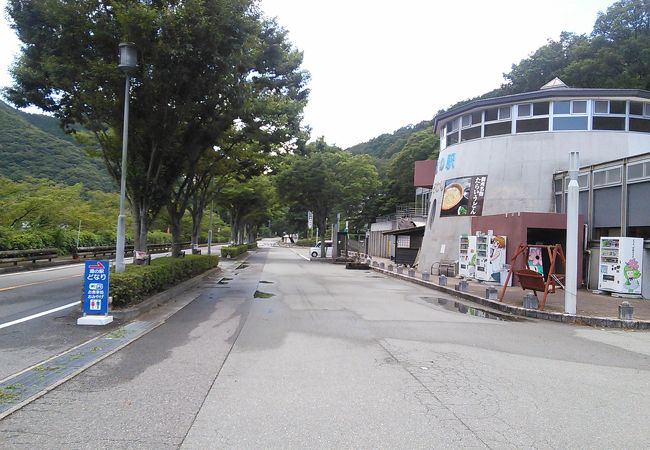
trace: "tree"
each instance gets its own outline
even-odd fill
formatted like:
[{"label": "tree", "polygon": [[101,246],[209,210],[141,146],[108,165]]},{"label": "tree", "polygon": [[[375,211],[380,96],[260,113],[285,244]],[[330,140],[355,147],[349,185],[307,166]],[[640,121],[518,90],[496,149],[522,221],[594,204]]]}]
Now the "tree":
[{"label": "tree", "polygon": [[[189,171],[220,136],[242,117],[246,123],[258,98],[264,96],[279,102],[289,98],[297,103],[292,106],[298,110],[308,94],[304,87],[307,75],[298,68],[302,55],[287,44],[284,33],[274,22],[263,20],[252,0],[188,0],[181,2],[169,0],[100,2],[93,0],[35,2],[26,0],[10,0],[7,9],[14,28],[23,44],[23,51],[13,70],[15,84],[5,93],[13,103],[22,107],[32,104],[53,113],[67,130],[80,123],[95,135],[110,173],[117,180],[120,176],[122,115],[124,78],[116,68],[115,55],[119,41],[133,41],[139,50],[140,64],[132,82],[127,182],[128,198],[133,211],[136,249],[142,250],[146,247],[147,229],[166,202],[181,176],[194,177]],[[263,121],[258,127],[274,132],[273,125]],[[300,121],[296,114],[287,116],[287,120]],[[284,57],[276,58],[276,53],[283,53]]]},{"label": "tree", "polygon": [[327,220],[332,219],[334,214],[340,212],[352,217],[360,214],[364,203],[379,186],[377,171],[368,155],[353,155],[336,147],[326,145],[322,138],[316,142],[308,145],[306,156],[296,156],[288,162],[288,166],[281,170],[277,177],[278,190],[281,197],[305,213],[310,209],[314,215],[314,221],[324,235]]}]

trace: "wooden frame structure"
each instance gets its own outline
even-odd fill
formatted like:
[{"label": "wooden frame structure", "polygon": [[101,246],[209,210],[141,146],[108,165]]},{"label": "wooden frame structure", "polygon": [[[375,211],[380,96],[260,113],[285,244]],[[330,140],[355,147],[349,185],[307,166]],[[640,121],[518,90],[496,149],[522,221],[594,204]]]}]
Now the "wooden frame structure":
[{"label": "wooden frame structure", "polygon": [[[544,309],[548,293],[555,293],[556,285],[564,288],[562,282],[565,275],[556,273],[556,263],[558,256],[561,260],[565,268],[566,266],[566,259],[560,244],[546,245],[540,245],[520,243],[515,254],[511,259],[511,262],[507,277],[499,295],[499,301],[502,302],[509,282],[513,275],[513,271],[518,277],[521,286],[523,290],[531,289],[536,297],[538,292],[545,292],[539,306],[540,311]],[[533,270],[529,269],[526,262],[530,247],[539,248],[545,248],[548,253],[550,261],[550,266],[548,275],[545,282],[543,274]],[[522,261],[523,265],[522,269],[516,270],[515,267],[517,260],[522,254],[524,257]]]}]

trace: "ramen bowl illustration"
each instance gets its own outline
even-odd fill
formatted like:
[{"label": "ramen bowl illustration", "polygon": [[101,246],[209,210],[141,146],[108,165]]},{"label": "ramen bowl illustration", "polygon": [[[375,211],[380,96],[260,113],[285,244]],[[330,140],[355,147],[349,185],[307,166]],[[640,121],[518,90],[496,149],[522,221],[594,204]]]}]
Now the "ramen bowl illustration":
[{"label": "ramen bowl illustration", "polygon": [[443,196],[441,208],[443,210],[450,210],[457,206],[464,198],[464,186],[459,183],[452,183],[446,187],[443,193]]}]

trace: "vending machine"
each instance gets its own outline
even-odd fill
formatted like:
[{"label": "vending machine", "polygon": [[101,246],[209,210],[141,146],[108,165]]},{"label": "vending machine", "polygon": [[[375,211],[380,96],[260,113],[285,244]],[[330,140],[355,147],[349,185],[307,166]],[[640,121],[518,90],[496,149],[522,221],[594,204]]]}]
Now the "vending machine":
[{"label": "vending machine", "polygon": [[497,282],[501,284],[505,281],[506,274],[505,271],[507,261],[506,258],[506,252],[507,236],[489,234],[482,234],[477,236],[476,252],[477,256],[476,269],[476,278],[479,280]]},{"label": "vending machine", "polygon": [[476,236],[468,235],[464,235],[459,237],[459,275],[466,278],[474,278],[476,269]]},{"label": "vending machine", "polygon": [[642,275],[643,247],[643,238],[613,237],[606,237],[600,239],[600,256],[598,289],[622,294],[637,295],[641,295]]},{"label": "vending machine", "polygon": [[475,277],[476,279],[485,281],[489,280],[488,270],[489,250],[491,234],[487,234],[479,233],[476,237],[476,273]]}]

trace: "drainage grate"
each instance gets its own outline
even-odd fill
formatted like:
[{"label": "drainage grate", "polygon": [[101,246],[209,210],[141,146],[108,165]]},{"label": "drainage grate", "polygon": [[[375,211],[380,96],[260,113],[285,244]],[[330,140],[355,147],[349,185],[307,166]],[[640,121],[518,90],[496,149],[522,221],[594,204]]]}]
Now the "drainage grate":
[{"label": "drainage grate", "polygon": [[0,383],[0,419],[6,416],[52,389],[67,379],[79,373],[128,343],[156,327],[155,323],[140,321],[135,321],[112,331],[101,337],[88,342],[78,347],[11,377]]}]

